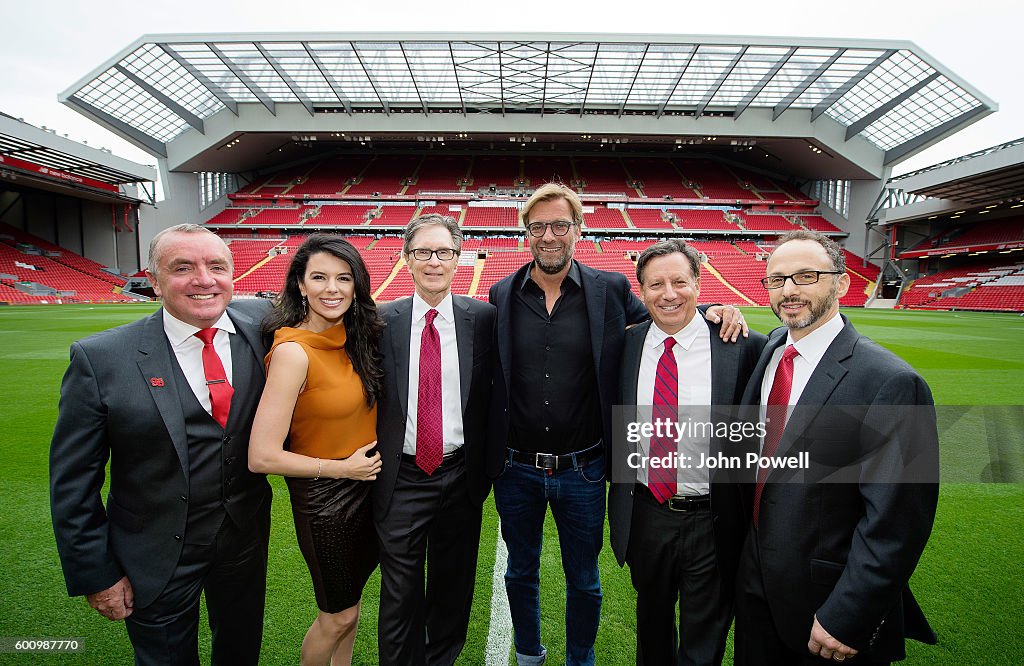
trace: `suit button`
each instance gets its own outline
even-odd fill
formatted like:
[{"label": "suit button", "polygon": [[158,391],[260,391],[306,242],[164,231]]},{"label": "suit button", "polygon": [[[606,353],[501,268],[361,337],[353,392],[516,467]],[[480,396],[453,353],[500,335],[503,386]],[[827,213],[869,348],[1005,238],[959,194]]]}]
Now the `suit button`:
[{"label": "suit button", "polygon": [[544,404],[546,405],[550,405],[550,401],[546,400],[545,400]]},{"label": "suit button", "polygon": [[227,465],[231,465],[233,463],[234,459],[234,457],[227,457],[225,460],[225,464]]},{"label": "suit button", "polygon": [[223,441],[224,444],[227,444],[231,442],[232,437],[229,435],[225,435],[222,441]]},{"label": "suit button", "polygon": [[174,535],[174,539],[177,541],[181,541],[182,539],[181,535]]},{"label": "suit button", "polygon": [[178,498],[183,502],[187,502],[187,496],[183,495],[182,495]]}]

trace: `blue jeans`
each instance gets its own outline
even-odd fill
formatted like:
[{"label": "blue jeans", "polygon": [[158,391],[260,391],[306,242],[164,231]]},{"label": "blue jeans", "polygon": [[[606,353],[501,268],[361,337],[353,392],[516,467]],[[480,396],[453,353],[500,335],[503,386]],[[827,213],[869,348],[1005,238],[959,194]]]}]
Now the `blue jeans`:
[{"label": "blue jeans", "polygon": [[549,503],[557,526],[563,568],[566,579],[566,665],[593,665],[595,658],[594,649],[602,599],[598,566],[598,556],[603,544],[606,492],[604,458],[600,457],[583,466],[576,466],[551,473],[509,459],[503,472],[494,483],[494,496],[508,553],[505,581],[510,606],[517,660],[520,666],[544,663],[546,651],[541,642],[539,588],[540,560],[544,520]]}]

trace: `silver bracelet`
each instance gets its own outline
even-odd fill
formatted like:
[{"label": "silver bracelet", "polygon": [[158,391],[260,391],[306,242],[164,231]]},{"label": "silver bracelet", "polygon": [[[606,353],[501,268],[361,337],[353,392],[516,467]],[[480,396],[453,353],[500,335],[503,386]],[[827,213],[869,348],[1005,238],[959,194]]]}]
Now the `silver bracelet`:
[{"label": "silver bracelet", "polygon": [[322,466],[322,460],[319,458],[317,458],[317,471],[315,477],[313,477],[314,482],[315,481],[319,480],[321,476]]}]

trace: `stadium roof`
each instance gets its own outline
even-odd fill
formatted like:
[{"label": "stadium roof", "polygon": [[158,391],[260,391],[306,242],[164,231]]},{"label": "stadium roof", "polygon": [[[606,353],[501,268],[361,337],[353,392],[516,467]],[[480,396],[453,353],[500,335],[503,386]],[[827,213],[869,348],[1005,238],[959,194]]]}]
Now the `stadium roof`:
[{"label": "stadium roof", "polygon": [[138,164],[113,155],[102,149],[96,149],[56,135],[53,131],[31,125],[0,112],[0,169],[5,177],[22,178],[33,181],[37,185],[46,185],[48,189],[73,189],[106,198],[126,198],[119,185],[152,183],[156,177],[155,169]]},{"label": "stadium roof", "polygon": [[414,113],[457,112],[463,114],[600,114],[739,118],[749,109],[770,110],[772,124],[794,109],[809,112],[811,122],[825,115],[845,129],[845,141],[861,136],[884,155],[885,164],[893,163],[996,110],[996,104],[910,42],[674,35],[361,33],[144,35],[59,95],[61,101],[159,156],[167,156],[166,144],[192,129],[204,134],[207,119],[226,110],[237,117],[244,104],[261,106],[274,117],[280,104],[300,104],[311,117],[321,113]]},{"label": "stadium roof", "polygon": [[918,195],[949,200],[971,205],[986,205],[1024,198],[1024,137],[1016,140],[959,157],[903,175],[890,181],[890,185]]}]

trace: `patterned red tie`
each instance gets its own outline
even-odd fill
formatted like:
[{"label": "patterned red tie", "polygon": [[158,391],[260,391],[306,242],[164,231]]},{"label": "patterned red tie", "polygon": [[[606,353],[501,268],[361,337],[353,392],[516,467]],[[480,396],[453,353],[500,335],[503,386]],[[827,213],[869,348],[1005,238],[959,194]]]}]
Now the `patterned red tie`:
[{"label": "patterned red tie", "polygon": [[[664,340],[664,349],[657,366],[654,389],[652,416],[654,420],[661,420],[663,433],[668,434],[667,423],[676,423],[678,410],[678,382],[677,365],[672,349],[676,343],[675,338],[669,337]],[[656,468],[652,466],[648,470],[648,488],[659,502],[663,503],[670,497],[676,494],[677,484],[675,464]],[[676,440],[672,437],[654,437],[650,438],[650,457],[663,458],[676,451]]]},{"label": "patterned red tie", "polygon": [[207,386],[210,395],[212,416],[222,427],[226,427],[230,410],[232,396],[234,391],[227,379],[225,369],[213,343],[217,328],[205,328],[193,334],[203,342],[202,359]]},{"label": "patterned red tie", "polygon": [[439,311],[431,308],[426,314],[426,322],[422,332],[419,362],[419,374],[417,420],[416,463],[427,475],[431,475],[441,463],[443,454],[443,432],[441,382],[441,358],[439,334],[433,323]]},{"label": "patterned red tie", "polygon": [[[761,455],[766,458],[771,458],[776,454],[785,426],[793,378],[793,359],[800,354],[793,345],[788,345],[777,368],[768,398],[766,413],[767,420],[765,437]],[[764,486],[769,472],[768,468],[759,468],[755,490],[753,509],[753,519],[755,526],[758,524],[761,499]]]}]

